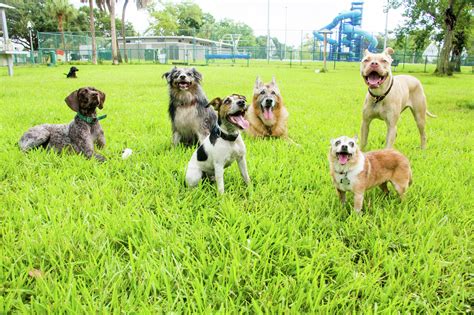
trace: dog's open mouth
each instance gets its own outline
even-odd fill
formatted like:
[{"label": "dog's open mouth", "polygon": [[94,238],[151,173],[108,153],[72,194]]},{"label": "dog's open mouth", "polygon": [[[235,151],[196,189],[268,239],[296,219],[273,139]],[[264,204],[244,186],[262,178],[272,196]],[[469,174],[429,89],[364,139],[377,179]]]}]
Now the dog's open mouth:
[{"label": "dog's open mouth", "polygon": [[335,154],[338,160],[339,164],[344,165],[349,161],[352,156],[353,155],[347,152],[339,152]]},{"label": "dog's open mouth", "polygon": [[386,79],[388,75],[384,76],[382,76],[378,73],[376,71],[372,71],[369,75],[364,77],[365,79],[366,84],[370,87],[368,88],[378,88]]},{"label": "dog's open mouth", "polygon": [[241,129],[245,129],[249,127],[249,122],[244,118],[245,114],[245,110],[241,110],[241,111],[236,112],[227,116],[227,120],[234,125],[240,128]]},{"label": "dog's open mouth", "polygon": [[186,81],[182,81],[177,83],[179,89],[184,90],[190,89],[189,88],[191,84],[191,83]]},{"label": "dog's open mouth", "polygon": [[272,120],[273,118],[273,108],[270,106],[264,106],[266,107],[262,107],[263,115],[266,120]]}]

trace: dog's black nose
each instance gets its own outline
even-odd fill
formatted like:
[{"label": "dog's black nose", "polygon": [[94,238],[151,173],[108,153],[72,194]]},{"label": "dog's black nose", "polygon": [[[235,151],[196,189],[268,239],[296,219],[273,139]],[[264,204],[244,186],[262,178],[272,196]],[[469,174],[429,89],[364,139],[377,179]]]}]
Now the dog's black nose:
[{"label": "dog's black nose", "polygon": [[272,100],[270,99],[266,99],[265,103],[267,104],[265,105],[270,105],[268,106],[272,105]]},{"label": "dog's black nose", "polygon": [[342,151],[347,151],[348,147],[347,145],[342,145],[341,148]]},{"label": "dog's black nose", "polygon": [[184,79],[187,77],[184,75],[180,75],[179,77],[180,79]]},{"label": "dog's black nose", "polygon": [[238,102],[237,100],[237,105],[240,107],[244,107],[245,105],[245,101],[241,100],[239,100]]}]

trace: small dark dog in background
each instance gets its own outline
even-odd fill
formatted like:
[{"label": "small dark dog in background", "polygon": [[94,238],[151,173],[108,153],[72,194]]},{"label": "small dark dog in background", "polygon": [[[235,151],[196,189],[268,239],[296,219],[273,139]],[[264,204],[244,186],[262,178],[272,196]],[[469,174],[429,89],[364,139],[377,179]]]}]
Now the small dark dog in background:
[{"label": "small dark dog in background", "polygon": [[169,113],[172,125],[173,143],[175,145],[183,144],[187,146],[191,146],[197,143],[202,144],[203,140],[208,136],[217,119],[216,114],[213,109],[208,106],[208,100],[201,86],[202,76],[195,68],[179,68],[175,67],[163,75],[167,80],[169,88]]},{"label": "small dark dog in background", "polygon": [[76,73],[77,72],[80,70],[74,66],[72,66],[67,74],[64,74],[68,77],[66,78],[77,78]]}]

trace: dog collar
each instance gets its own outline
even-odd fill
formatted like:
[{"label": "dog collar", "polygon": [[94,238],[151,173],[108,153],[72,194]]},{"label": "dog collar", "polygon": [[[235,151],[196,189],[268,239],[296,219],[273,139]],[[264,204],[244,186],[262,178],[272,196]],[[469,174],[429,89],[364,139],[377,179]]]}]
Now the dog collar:
[{"label": "dog collar", "polygon": [[238,134],[236,135],[229,134],[225,133],[217,124],[212,128],[211,133],[212,134],[225,140],[230,141],[234,141],[238,138]]},{"label": "dog collar", "polygon": [[84,121],[90,124],[92,124],[98,122],[98,121],[106,118],[107,116],[108,115],[104,115],[97,117],[88,117],[83,115],[78,112],[77,113],[76,117],[80,118],[79,119]]},{"label": "dog collar", "polygon": [[376,95],[371,92],[370,88],[368,88],[368,91],[371,96],[376,99],[375,100],[374,105],[375,105],[383,100],[389,93],[393,85],[395,79],[391,78],[391,82],[389,87],[387,91],[382,95]]},{"label": "dog collar", "polygon": [[344,175],[344,177],[340,179],[340,184],[346,185],[350,185],[350,181],[348,177],[347,178],[348,172],[348,171],[344,172],[335,172],[341,175]]}]

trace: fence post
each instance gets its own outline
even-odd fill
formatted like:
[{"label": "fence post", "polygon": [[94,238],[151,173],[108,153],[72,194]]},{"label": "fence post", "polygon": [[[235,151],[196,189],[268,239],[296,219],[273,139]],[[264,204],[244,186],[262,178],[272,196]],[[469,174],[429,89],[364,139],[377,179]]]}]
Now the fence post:
[{"label": "fence post", "polygon": [[290,54],[290,69],[292,67],[292,63],[293,51],[292,49],[289,50]]},{"label": "fence post", "polygon": [[302,65],[302,59],[303,55],[302,57],[303,51],[303,30],[301,30],[301,38],[300,53],[300,65]]},{"label": "fence post", "polygon": [[425,74],[426,72],[426,70],[428,59],[426,54],[425,58],[424,69]]}]

